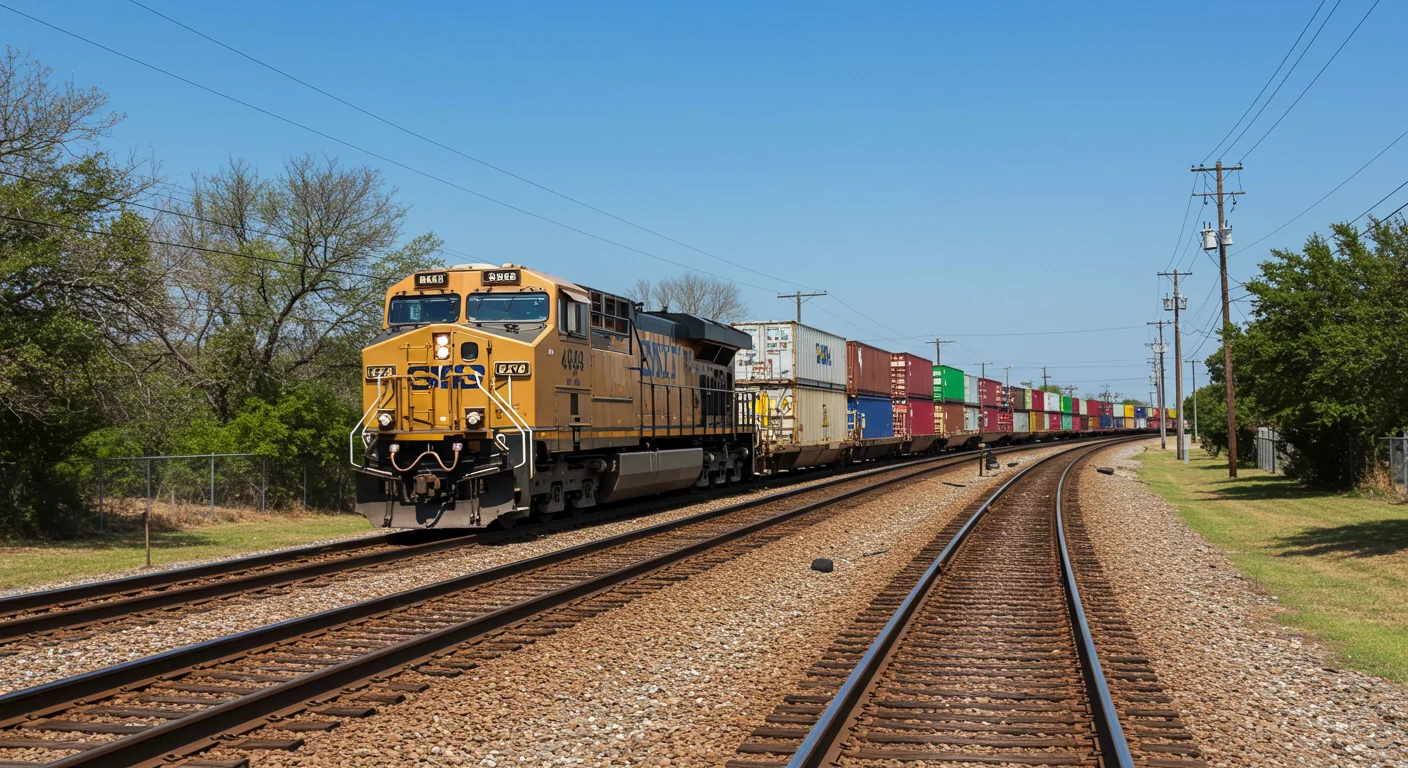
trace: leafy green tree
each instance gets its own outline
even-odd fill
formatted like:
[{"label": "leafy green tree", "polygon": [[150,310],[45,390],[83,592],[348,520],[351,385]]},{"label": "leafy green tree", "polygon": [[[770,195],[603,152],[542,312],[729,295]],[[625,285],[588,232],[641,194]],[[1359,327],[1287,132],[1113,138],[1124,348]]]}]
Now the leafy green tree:
[{"label": "leafy green tree", "polygon": [[[1261,266],[1260,276],[1245,285],[1254,300],[1251,321],[1234,339],[1239,413],[1245,407],[1262,422],[1276,426],[1294,449],[1286,471],[1311,483],[1340,487],[1353,486],[1373,452],[1377,438],[1408,426],[1408,253],[1408,223],[1400,220],[1374,221],[1363,235],[1347,223],[1333,226],[1329,239],[1313,234],[1300,252],[1277,250]],[[1221,380],[1221,359],[1209,362],[1210,374]]]}]

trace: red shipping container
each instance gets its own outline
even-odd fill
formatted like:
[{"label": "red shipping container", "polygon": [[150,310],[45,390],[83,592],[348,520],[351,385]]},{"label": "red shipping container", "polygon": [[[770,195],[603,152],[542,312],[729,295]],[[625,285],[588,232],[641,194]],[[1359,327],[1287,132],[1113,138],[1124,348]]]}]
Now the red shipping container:
[{"label": "red shipping container", "polygon": [[1062,431],[1061,418],[1061,414],[1057,413],[1049,413],[1046,414],[1048,421],[1048,429],[1051,431]]},{"label": "red shipping container", "polygon": [[947,435],[958,433],[964,431],[964,405],[960,403],[939,403],[937,408],[942,420],[942,428],[940,434]]},{"label": "red shipping container", "polygon": [[983,406],[981,410],[980,419],[981,431],[985,433],[996,432],[1004,432],[1009,433],[1013,431],[1012,413],[996,407]]},{"label": "red shipping container", "polygon": [[980,378],[977,380],[978,386],[980,407],[998,407],[1004,405],[1005,395],[1003,384],[998,381]]},{"label": "red shipping container", "polygon": [[889,396],[891,392],[890,377],[890,353],[875,347],[855,341],[847,341],[847,393]]},{"label": "red shipping container", "polygon": [[934,389],[933,378],[933,363],[913,353],[891,353],[890,364],[890,395],[897,400],[912,397],[928,397],[931,401]]},{"label": "red shipping container", "polygon": [[913,397],[902,399],[893,399],[893,407],[895,436],[907,438],[917,436],[934,435],[936,430],[935,407],[932,397],[926,398]]},{"label": "red shipping container", "polygon": [[1045,411],[1045,404],[1044,400],[1046,393],[1040,390],[1033,389],[1032,392],[1032,411]]},{"label": "red shipping container", "polygon": [[1149,410],[1149,418],[1152,420],[1156,420],[1159,416],[1159,408],[1155,407],[1151,407]]}]

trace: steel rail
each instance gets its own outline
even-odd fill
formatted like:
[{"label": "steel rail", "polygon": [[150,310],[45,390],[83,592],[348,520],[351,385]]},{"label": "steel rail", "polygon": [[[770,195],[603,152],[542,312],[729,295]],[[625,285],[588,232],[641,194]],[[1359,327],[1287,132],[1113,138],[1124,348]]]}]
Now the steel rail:
[{"label": "steel rail", "polygon": [[[218,734],[247,731],[306,708],[323,697],[418,664],[465,641],[640,576],[699,553],[816,510],[911,479],[970,461],[971,455],[936,457],[913,462],[913,471],[808,503],[612,571],[278,684],[60,760],[54,766],[156,764],[174,754],[190,754],[211,745]],[[263,651],[292,639],[377,616],[438,597],[707,520],[843,483],[896,471],[894,466],[850,474],[803,488],[794,488],[756,499],[403,592],[218,639],[9,694],[0,697],[0,727],[12,727],[70,707],[76,702],[90,703],[163,680],[183,676],[187,671]]]},{"label": "steel rail", "polygon": [[1076,647],[1081,663],[1081,669],[1088,691],[1096,694],[1090,697],[1092,710],[1097,722],[1096,737],[1103,754],[1113,756],[1117,768],[1134,768],[1135,764],[1126,739],[1099,657],[1081,598],[1074,565],[1069,553],[1064,527],[1063,510],[1063,497],[1067,479],[1073,468],[1097,449],[1091,448],[1071,462],[1061,474],[1055,498],[1056,532],[1068,612],[1076,635]]},{"label": "steel rail", "polygon": [[[885,665],[903,632],[925,601],[948,564],[992,505],[1014,485],[1038,467],[1083,449],[1085,453],[1072,460],[1071,465],[1078,463],[1086,454],[1115,443],[1146,437],[1141,435],[1135,437],[1117,438],[1094,445],[1078,445],[1035,462],[1014,475],[991,494],[969,518],[930,565],[893,613],[820,716],[787,764],[787,768],[818,768],[826,763],[833,750],[838,747],[851,713],[858,707],[871,682]],[[1124,754],[1129,754],[1126,744]]]}]

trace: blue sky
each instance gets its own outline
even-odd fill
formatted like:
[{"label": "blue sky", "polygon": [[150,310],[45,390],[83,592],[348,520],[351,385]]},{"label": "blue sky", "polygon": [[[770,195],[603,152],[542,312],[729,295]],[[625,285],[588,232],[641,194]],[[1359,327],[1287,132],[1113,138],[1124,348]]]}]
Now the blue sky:
[{"label": "blue sky", "polygon": [[[407,136],[275,75],[124,1],[4,0],[14,8],[417,169],[630,247],[739,280],[754,318],[790,318],[792,307],[773,296],[805,286],[834,293],[805,306],[806,322],[892,349],[924,353],[933,334],[959,340],[944,348],[944,362],[1012,364],[1012,381],[1031,380],[1045,363],[1054,383],[1147,397],[1147,321],[1160,318],[1158,271],[1179,259],[1196,223],[1216,215],[1195,202],[1183,240],[1176,242],[1193,179],[1187,168],[1203,159],[1246,108],[1318,6],[1318,0],[1271,2],[925,4],[557,3],[344,2],[336,5],[248,0],[239,4],[142,1],[243,51],[441,142],[695,247],[773,277],[759,276],[642,232]],[[0,40],[28,49],[62,76],[103,87],[126,116],[111,145],[157,156],[174,182],[240,156],[272,174],[289,154],[314,151],[381,168],[411,209],[406,234],[435,231],[452,248],[486,262],[520,262],[610,290],[679,273],[680,268],[523,215],[221,99],[0,9]],[[1238,253],[1324,195],[1408,127],[1408,107],[1390,85],[1408,9],[1383,2],[1294,110],[1244,162],[1230,274],[1245,279],[1270,247],[1298,247],[1312,230],[1353,218],[1404,181],[1408,141],[1395,147],[1313,211],[1254,248]],[[1342,0],[1284,88],[1225,161],[1234,163],[1292,102],[1374,2]],[[1207,327],[1216,266],[1195,249],[1187,252],[1190,329]],[[1408,200],[1407,188],[1377,209],[1386,213]]]}]

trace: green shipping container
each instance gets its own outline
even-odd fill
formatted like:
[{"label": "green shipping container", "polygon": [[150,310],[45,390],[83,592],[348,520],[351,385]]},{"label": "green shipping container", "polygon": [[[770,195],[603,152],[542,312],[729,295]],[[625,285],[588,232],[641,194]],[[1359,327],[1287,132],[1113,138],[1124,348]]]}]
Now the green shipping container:
[{"label": "green shipping container", "polygon": [[[1065,431],[1073,430],[1073,416],[1067,413],[1061,415],[1061,429]],[[1069,407],[1069,402],[1070,398],[1065,398],[1064,406]]]},{"label": "green shipping container", "polygon": [[[1068,396],[1061,396],[1061,412],[1064,414],[1072,414],[1073,408],[1072,397]],[[1063,428],[1069,428],[1069,419],[1064,423]]]},{"label": "green shipping container", "polygon": [[962,370],[949,366],[937,365],[933,367],[934,397],[935,402],[964,402],[965,375]]}]

